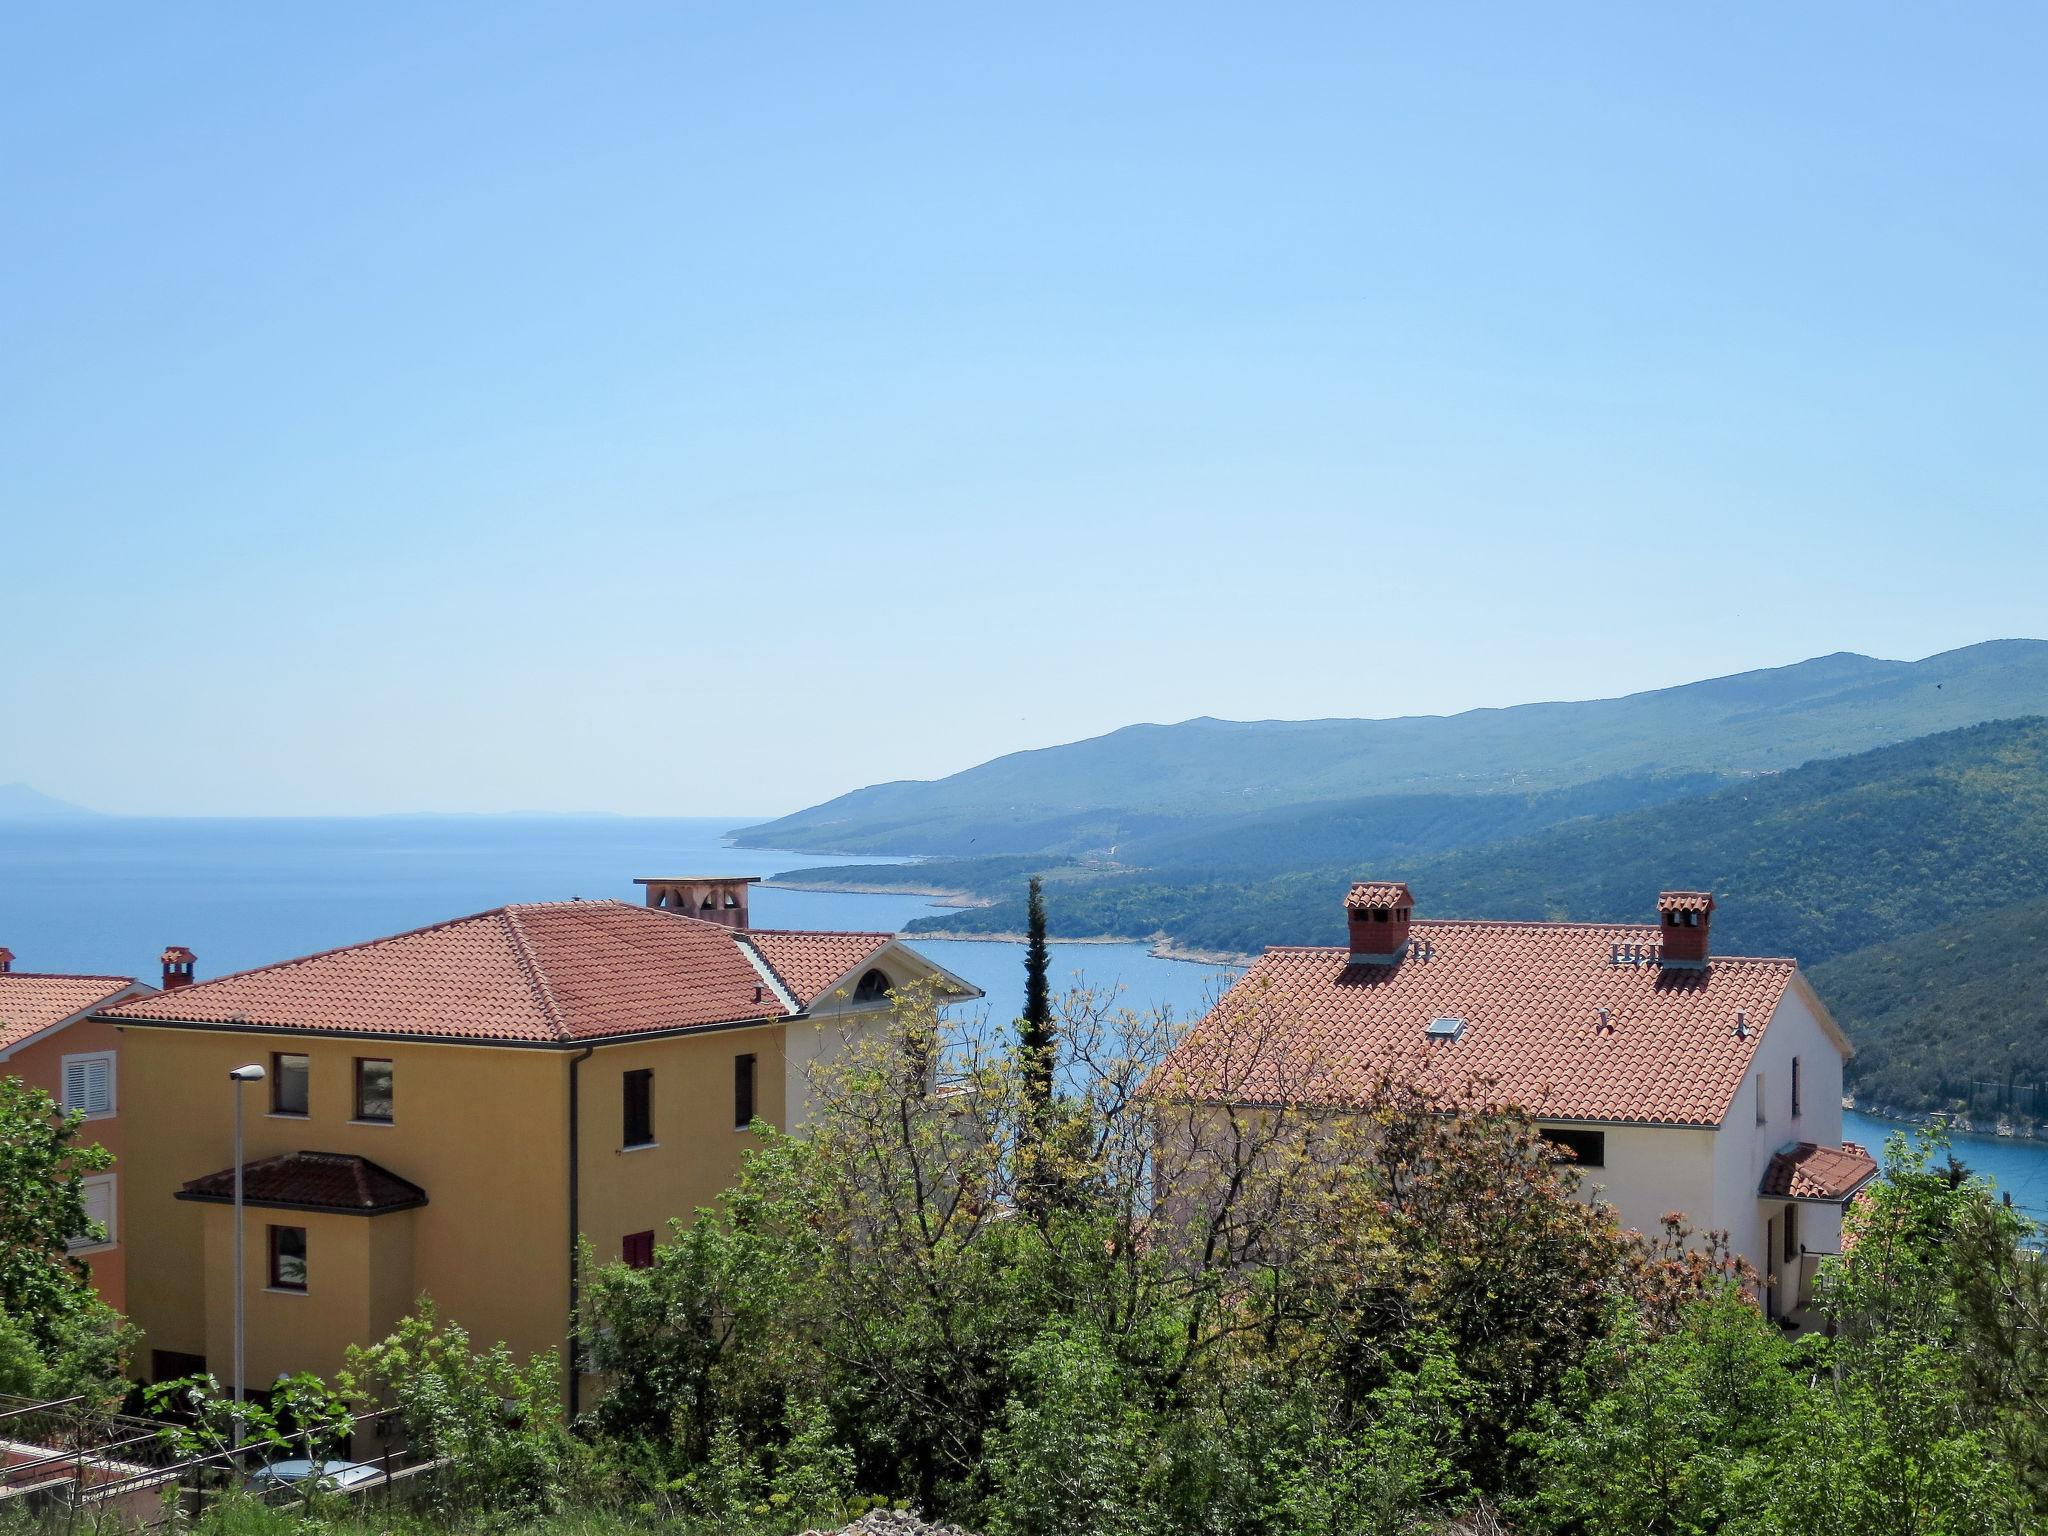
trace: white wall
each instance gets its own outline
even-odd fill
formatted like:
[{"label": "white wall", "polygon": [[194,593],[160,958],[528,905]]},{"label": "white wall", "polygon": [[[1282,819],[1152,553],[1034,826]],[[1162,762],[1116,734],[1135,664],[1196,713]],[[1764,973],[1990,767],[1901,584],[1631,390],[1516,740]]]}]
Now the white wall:
[{"label": "white wall", "polygon": [[1575,1129],[1602,1130],[1606,1138],[1604,1167],[1583,1169],[1582,1194],[1614,1205],[1622,1225],[1655,1236],[1666,1213],[1678,1211],[1696,1228],[1705,1228],[1714,1197],[1714,1132],[1710,1129],[1544,1122],[1547,1126],[1571,1124]]},{"label": "white wall", "polygon": [[[1769,1021],[1715,1141],[1713,1225],[1728,1232],[1732,1249],[1761,1274],[1779,1276],[1781,1298],[1796,1295],[1798,1261],[1784,1262],[1781,1247],[1766,1253],[1767,1224],[1774,1215],[1782,1219],[1784,1201],[1765,1201],[1757,1193],[1772,1155],[1801,1141],[1839,1146],[1842,1134],[1843,1053],[1797,984],[1788,987]],[[1840,1243],[1840,1208],[1826,1204],[1801,1203],[1798,1218],[1799,1245],[1811,1252],[1836,1252]],[[1801,1064],[1801,1114],[1791,1115],[1791,1065],[1796,1056]],[[1757,1121],[1758,1075],[1763,1077],[1764,1123]]]}]

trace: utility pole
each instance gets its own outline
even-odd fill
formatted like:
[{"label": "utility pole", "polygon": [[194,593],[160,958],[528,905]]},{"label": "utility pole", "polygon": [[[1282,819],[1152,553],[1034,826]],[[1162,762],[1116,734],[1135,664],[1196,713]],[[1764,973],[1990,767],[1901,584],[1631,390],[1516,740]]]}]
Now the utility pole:
[{"label": "utility pole", "polygon": [[[244,1218],[244,1086],[265,1079],[265,1067],[251,1063],[230,1070],[234,1104],[233,1189],[233,1410],[231,1428],[231,1450],[238,1453],[242,1445],[245,1384],[245,1292],[246,1288]],[[239,1472],[238,1462],[231,1462],[234,1471]]]}]

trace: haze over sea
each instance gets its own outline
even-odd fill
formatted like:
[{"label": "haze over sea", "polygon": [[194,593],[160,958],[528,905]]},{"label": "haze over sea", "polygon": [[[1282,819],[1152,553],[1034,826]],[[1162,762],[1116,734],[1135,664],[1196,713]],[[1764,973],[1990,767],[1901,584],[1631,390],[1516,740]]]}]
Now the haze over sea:
[{"label": "haze over sea", "polygon": [[[161,948],[177,942],[195,950],[201,979],[419,927],[510,902],[610,898],[639,901],[636,875],[769,874],[843,859],[726,846],[723,833],[764,817],[694,818],[397,816],[364,818],[74,818],[0,822],[0,943],[14,950],[19,970],[115,973],[155,980]],[[1119,987],[1130,1007],[1169,1007],[1182,1017],[1200,1012],[1229,977],[1209,967],[1154,958],[1140,944],[1052,945],[1055,986]],[[758,927],[895,931],[936,907],[919,897],[759,888],[751,912]],[[1956,1153],[2039,1219],[2048,1220],[2048,1143],[1958,1137]],[[985,990],[991,1020],[1012,1019],[1023,1005],[1022,947],[1008,942],[929,942],[931,958]],[[1851,1113],[1844,1134],[1877,1147],[1896,1126]]]}]

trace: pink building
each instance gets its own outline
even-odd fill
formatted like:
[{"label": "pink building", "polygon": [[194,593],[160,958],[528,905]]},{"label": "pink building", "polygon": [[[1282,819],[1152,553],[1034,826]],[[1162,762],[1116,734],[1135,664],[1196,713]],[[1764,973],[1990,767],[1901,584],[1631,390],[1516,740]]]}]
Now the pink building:
[{"label": "pink building", "polygon": [[[0,1075],[15,1076],[48,1093],[66,1109],[84,1113],[83,1140],[101,1144],[120,1157],[120,1036],[112,1026],[87,1017],[96,1009],[153,994],[155,989],[130,977],[23,972],[15,969],[13,952],[0,946]],[[120,1170],[117,1166],[85,1179],[87,1211],[101,1231],[81,1238],[73,1251],[89,1265],[96,1289],[116,1309],[125,1306],[125,1263],[121,1235]]]}]

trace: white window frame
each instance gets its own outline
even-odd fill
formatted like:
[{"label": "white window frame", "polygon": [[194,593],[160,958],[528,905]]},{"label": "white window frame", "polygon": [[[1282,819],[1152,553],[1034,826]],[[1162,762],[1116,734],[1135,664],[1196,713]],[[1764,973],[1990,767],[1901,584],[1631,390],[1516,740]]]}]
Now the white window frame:
[{"label": "white window frame", "polygon": [[[84,1176],[80,1181],[81,1192],[102,1189],[106,1191],[106,1218],[103,1222],[107,1235],[104,1241],[88,1241],[81,1238],[67,1242],[67,1252],[76,1255],[89,1255],[109,1251],[118,1245],[118,1175],[114,1173]],[[90,1200],[87,1205],[90,1218]]]},{"label": "white window frame", "polygon": [[[60,1094],[64,1111],[83,1110],[88,1121],[112,1118],[118,1113],[118,1056],[116,1051],[100,1051],[64,1055],[61,1060]],[[74,1063],[84,1071],[96,1064],[104,1064],[106,1075],[107,1101],[105,1109],[95,1110],[71,1101],[69,1083]]]}]

